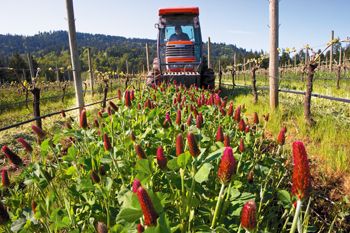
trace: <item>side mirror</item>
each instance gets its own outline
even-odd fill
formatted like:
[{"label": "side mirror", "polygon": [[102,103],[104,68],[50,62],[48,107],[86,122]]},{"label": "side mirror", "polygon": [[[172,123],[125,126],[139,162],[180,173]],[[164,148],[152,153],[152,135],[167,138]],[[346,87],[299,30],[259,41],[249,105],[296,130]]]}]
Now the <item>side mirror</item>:
[{"label": "side mirror", "polygon": [[195,16],[193,19],[194,26],[195,28],[199,28],[199,21],[198,16]]}]

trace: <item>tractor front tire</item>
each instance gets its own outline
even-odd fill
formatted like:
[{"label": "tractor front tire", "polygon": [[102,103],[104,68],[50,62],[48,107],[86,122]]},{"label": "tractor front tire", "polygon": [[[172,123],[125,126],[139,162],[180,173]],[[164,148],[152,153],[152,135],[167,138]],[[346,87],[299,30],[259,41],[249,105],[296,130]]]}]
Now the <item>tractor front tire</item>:
[{"label": "tractor front tire", "polygon": [[209,68],[208,67],[201,75],[201,87],[205,89],[214,89],[215,87],[215,75],[213,69]]}]

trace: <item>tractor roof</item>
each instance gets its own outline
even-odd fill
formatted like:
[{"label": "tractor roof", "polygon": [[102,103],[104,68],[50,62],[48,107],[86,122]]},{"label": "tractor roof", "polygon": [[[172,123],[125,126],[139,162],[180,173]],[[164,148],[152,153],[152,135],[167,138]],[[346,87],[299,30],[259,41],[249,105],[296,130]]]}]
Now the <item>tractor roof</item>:
[{"label": "tractor roof", "polygon": [[199,15],[199,8],[197,7],[178,7],[174,8],[163,8],[159,9],[159,16],[166,15],[183,14],[190,14]]}]

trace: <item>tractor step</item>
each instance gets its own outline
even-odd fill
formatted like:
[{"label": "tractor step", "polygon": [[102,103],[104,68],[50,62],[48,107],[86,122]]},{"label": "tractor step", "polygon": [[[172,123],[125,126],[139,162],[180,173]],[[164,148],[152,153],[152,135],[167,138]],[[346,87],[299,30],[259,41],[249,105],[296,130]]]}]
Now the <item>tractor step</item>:
[{"label": "tractor step", "polygon": [[166,72],[161,76],[177,76],[175,77],[180,76],[197,76],[201,75],[197,72]]},{"label": "tractor step", "polygon": [[157,84],[161,82],[173,83],[175,80],[177,84],[182,84],[186,86],[187,87],[189,87],[194,84],[198,86],[200,86],[200,74],[197,72],[167,72],[160,75],[161,74],[159,74],[153,77],[152,76],[148,76],[147,84],[149,85],[153,83]]}]

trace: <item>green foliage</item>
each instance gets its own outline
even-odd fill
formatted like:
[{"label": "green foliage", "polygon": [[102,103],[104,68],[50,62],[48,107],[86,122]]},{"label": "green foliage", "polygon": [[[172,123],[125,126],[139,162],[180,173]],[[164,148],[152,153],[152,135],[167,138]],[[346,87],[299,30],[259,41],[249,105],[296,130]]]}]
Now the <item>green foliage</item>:
[{"label": "green foliage", "polygon": [[[236,99],[247,107],[247,114],[251,115],[255,112],[265,114],[270,112],[270,119],[265,126],[273,135],[277,135],[282,127],[286,126],[288,130],[289,138],[294,140],[296,139],[309,141],[308,150],[311,155],[315,155],[323,163],[318,163],[318,170],[336,173],[348,173],[349,169],[348,165],[349,161],[348,155],[350,152],[350,144],[347,142],[350,135],[349,107],[343,103],[339,102],[315,98],[312,99],[311,111],[316,124],[311,128],[305,124],[304,114],[303,110],[304,96],[285,93],[279,93],[279,109],[271,113],[268,98],[268,91],[260,91],[259,96],[260,101],[256,104],[252,104],[252,97],[248,88],[235,88],[233,95],[244,93],[244,95],[237,96]],[[236,83],[243,84],[242,79],[239,79]],[[346,95],[343,89],[338,92]],[[317,82],[315,89],[320,90]],[[262,81],[259,85],[265,85]],[[291,146],[287,144],[287,149]]]},{"label": "green foliage", "polygon": [[[145,64],[146,59],[145,50],[145,44],[148,42],[151,62],[156,55],[156,41],[148,39],[127,38],[116,36],[112,36],[97,34],[77,33],[77,42],[80,49],[79,50],[81,67],[83,71],[88,71],[88,65],[87,52],[85,48],[91,47],[92,61],[95,70],[104,71],[115,71],[119,72],[139,73],[146,69]],[[0,47],[3,49],[0,52],[0,58],[9,58],[13,53],[24,54],[30,52],[38,62],[38,65],[34,65],[34,68],[40,67],[40,77],[46,77],[47,81],[53,81],[57,80],[55,72],[56,68],[60,70],[58,74],[61,80],[69,80],[70,60],[67,31],[56,31],[54,32],[45,32],[32,36],[0,35]],[[243,63],[243,57],[251,58],[259,57],[264,51],[255,52],[246,50],[233,45],[228,45],[221,43],[212,43],[212,59],[214,67],[218,67],[218,61],[220,58],[222,67],[232,64],[233,53],[237,53],[237,63]],[[16,77],[8,74],[5,81],[16,80]],[[203,46],[205,51],[207,46]],[[128,69],[126,64],[128,62]]]},{"label": "green foliage", "polygon": [[[135,97],[130,108],[126,107],[123,100],[114,101],[118,108],[112,115],[99,117],[99,128],[94,127],[89,121],[90,129],[80,129],[77,123],[71,122],[74,129],[63,129],[48,137],[35,147],[32,162],[25,166],[14,187],[5,196],[3,202],[8,208],[13,219],[7,224],[16,229],[34,232],[75,232],[93,232],[95,223],[102,221],[114,232],[134,232],[138,223],[143,222],[143,213],[137,195],[131,191],[133,179],[139,179],[143,188],[147,191],[158,217],[156,225],[147,227],[145,232],[211,232],[210,225],[221,185],[217,177],[219,164],[223,151],[223,144],[215,141],[215,134],[219,125],[223,127],[225,134],[229,135],[237,165],[236,172],[222,194],[223,200],[216,215],[217,221],[216,232],[237,232],[240,225],[240,212],[244,204],[253,198],[257,204],[257,215],[258,229],[266,229],[272,232],[278,232],[283,227],[276,219],[287,223],[289,215],[284,213],[292,208],[292,198],[287,195],[289,175],[285,165],[286,154],[281,155],[276,152],[276,143],[262,138],[264,128],[263,124],[257,125],[247,133],[239,131],[237,123],[230,116],[224,115],[219,111],[222,99],[219,104],[205,104],[196,108],[203,114],[204,121],[202,129],[197,129],[193,121],[190,127],[182,121],[183,127],[175,124],[176,111],[179,107],[185,120],[190,112],[190,105],[197,106],[197,98],[217,98],[216,94],[201,90],[160,86],[158,89],[149,89],[143,92],[135,92]],[[185,142],[184,154],[175,156],[175,138],[180,133],[187,134],[189,131],[195,134],[201,153],[196,158],[190,156],[188,143]],[[168,168],[162,170],[158,165],[155,157],[157,146],[162,146],[168,162]],[[105,132],[111,139],[112,149],[105,152],[101,136]],[[173,99],[179,92],[187,98],[183,107],[173,104]],[[139,159],[134,149],[134,144],[139,144],[145,152],[147,158]],[[155,108],[138,108],[138,104],[143,105],[149,99],[157,100]],[[165,128],[162,122],[169,111],[173,124]],[[245,152],[238,152],[237,146],[242,137],[245,143]],[[250,171],[254,171],[254,181],[248,181],[247,176]],[[29,210],[33,199],[36,203],[36,210]],[[131,140],[129,135],[132,130],[136,136],[135,142]],[[18,187],[22,181],[26,185],[19,191]],[[247,115],[241,115],[247,121]]]}]

